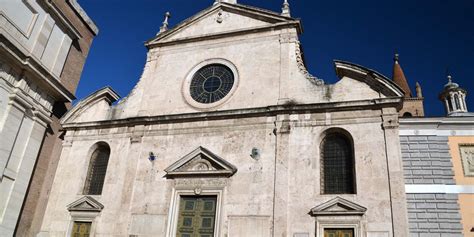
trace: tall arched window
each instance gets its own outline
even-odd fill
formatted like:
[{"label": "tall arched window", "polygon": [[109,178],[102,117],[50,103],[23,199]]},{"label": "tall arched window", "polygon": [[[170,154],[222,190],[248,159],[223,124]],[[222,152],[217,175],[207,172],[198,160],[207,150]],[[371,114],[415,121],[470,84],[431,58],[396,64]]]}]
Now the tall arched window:
[{"label": "tall arched window", "polygon": [[89,165],[88,171],[84,188],[84,194],[89,195],[101,195],[106,173],[107,169],[108,162],[110,154],[110,147],[106,143],[100,142],[95,145],[96,147],[91,156],[91,159]]},{"label": "tall arched window", "polygon": [[321,157],[321,190],[323,194],[355,194],[355,170],[352,140],[345,134],[338,132],[330,132],[325,137],[321,145],[322,156]]},{"label": "tall arched window", "polygon": [[460,102],[458,94],[455,94],[454,97],[455,104],[456,106],[455,110],[460,110],[462,109],[460,105]]},{"label": "tall arched window", "polygon": [[448,103],[448,104],[449,111],[447,112],[452,112],[453,110],[453,105],[452,104],[451,97],[447,97],[446,99]]}]

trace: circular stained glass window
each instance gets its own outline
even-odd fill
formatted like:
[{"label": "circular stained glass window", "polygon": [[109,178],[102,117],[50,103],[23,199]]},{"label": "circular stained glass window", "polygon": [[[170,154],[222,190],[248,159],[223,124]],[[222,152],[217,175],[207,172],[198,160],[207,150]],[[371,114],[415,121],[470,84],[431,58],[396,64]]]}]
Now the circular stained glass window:
[{"label": "circular stained glass window", "polygon": [[210,64],[198,70],[193,76],[190,85],[190,95],[196,102],[206,104],[210,104],[218,101],[224,98],[231,90],[234,84],[234,75],[231,69],[224,65],[220,64]]}]

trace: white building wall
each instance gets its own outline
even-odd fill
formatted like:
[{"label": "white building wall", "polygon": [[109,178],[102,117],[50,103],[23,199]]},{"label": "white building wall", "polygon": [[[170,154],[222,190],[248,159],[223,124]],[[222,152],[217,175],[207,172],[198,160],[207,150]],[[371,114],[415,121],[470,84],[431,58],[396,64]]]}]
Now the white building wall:
[{"label": "white building wall", "polygon": [[9,41],[21,50],[25,55],[31,55],[42,65],[58,79],[63,67],[72,42],[72,35],[68,35],[65,31],[65,27],[55,23],[54,19],[34,0],[0,0],[0,32],[7,37]]},{"label": "white building wall", "polygon": [[16,225],[34,166],[44,135],[52,108],[53,99],[47,95],[34,84],[31,79],[19,73],[13,68],[4,62],[0,61],[0,136],[1,140],[0,145],[0,236],[12,236]]}]

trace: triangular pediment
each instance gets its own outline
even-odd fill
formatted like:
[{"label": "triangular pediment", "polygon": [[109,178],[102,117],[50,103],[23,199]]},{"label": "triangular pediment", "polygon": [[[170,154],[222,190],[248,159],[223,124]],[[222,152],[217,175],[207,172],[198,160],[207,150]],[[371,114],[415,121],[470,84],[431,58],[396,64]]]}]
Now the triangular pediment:
[{"label": "triangular pediment", "polygon": [[193,151],[180,159],[168,167],[165,171],[167,174],[166,176],[171,178],[180,177],[184,177],[197,176],[202,177],[209,176],[213,177],[218,176],[228,177],[233,175],[237,170],[237,168],[222,158],[202,147],[199,147]]},{"label": "triangular pediment", "polygon": [[82,211],[99,212],[105,207],[99,202],[93,198],[89,196],[85,196],[68,205],[67,208],[70,211]]},{"label": "triangular pediment", "polygon": [[310,213],[315,216],[320,215],[362,215],[366,212],[366,208],[355,203],[347,200],[340,197],[335,197],[337,198],[332,199],[313,208],[312,208]]},{"label": "triangular pediment", "polygon": [[294,24],[301,32],[301,28],[299,20],[282,16],[274,12],[239,4],[218,3],[185,20],[176,26],[164,32],[159,33],[156,37],[146,43],[147,46],[163,43],[168,43],[176,41],[185,40],[197,39],[205,37],[215,37],[219,35],[235,34],[239,32],[253,31],[261,29],[274,27],[283,24]]}]

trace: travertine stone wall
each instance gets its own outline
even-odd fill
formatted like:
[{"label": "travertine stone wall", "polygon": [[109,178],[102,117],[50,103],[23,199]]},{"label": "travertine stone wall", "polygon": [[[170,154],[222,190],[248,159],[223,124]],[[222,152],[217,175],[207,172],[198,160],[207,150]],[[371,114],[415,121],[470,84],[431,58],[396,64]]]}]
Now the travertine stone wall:
[{"label": "travertine stone wall", "polygon": [[[92,147],[96,142],[105,141],[112,147],[103,194],[94,197],[104,205],[104,209],[94,222],[96,236],[124,236],[128,235],[147,236],[167,236],[172,215],[174,190],[199,188],[203,190],[222,189],[222,207],[219,213],[219,236],[234,233],[247,233],[250,228],[255,233],[264,233],[259,236],[292,236],[296,233],[308,233],[311,237],[316,234],[315,218],[308,214],[311,208],[339,196],[368,208],[361,220],[360,233],[383,232],[389,236],[392,231],[392,208],[387,197],[391,195],[394,202],[405,202],[404,193],[390,194],[385,146],[381,124],[380,110],[365,110],[348,112],[315,113],[191,122],[166,124],[152,124],[136,126],[70,131],[65,138],[66,142],[58,168],[47,211],[40,236],[63,236],[69,233],[71,222],[66,206],[81,197]],[[354,140],[356,171],[357,194],[337,195],[320,195],[320,145],[325,130],[334,127],[342,128],[349,132]],[[229,178],[181,179],[167,179],[164,169],[198,146],[203,146],[237,167],[237,173]],[[261,151],[259,159],[250,158],[250,151],[255,147]],[[395,214],[400,222],[398,228],[404,229],[404,214]],[[148,160],[148,154],[151,150],[158,158],[152,162]],[[153,224],[154,228],[143,228],[148,224]],[[389,158],[396,162],[396,154]],[[251,224],[258,221],[258,227]],[[373,168],[367,170],[368,165]]]}]

